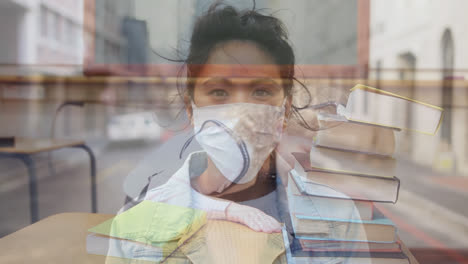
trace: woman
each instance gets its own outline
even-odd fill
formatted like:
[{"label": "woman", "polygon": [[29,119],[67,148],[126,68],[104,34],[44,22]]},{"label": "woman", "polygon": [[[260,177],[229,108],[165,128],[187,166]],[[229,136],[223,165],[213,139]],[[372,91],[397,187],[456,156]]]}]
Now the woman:
[{"label": "woman", "polygon": [[262,15],[254,11],[237,12],[234,8],[215,5],[202,17],[196,23],[193,31],[187,65],[187,87],[183,94],[187,112],[194,127],[195,138],[205,152],[192,153],[181,169],[165,184],[149,191],[144,199],[198,208],[208,211],[211,218],[230,220],[244,224],[257,231],[268,232],[279,232],[281,228],[277,205],[275,159],[274,150],[279,142],[282,130],[292,110],[292,90],[295,58],[282,23],[274,17]]},{"label": "woman", "polygon": [[277,175],[275,150],[280,142],[281,136],[291,114],[297,112],[297,108],[292,105],[295,57],[283,25],[280,20],[251,10],[240,12],[229,6],[214,5],[195,24],[190,44],[189,54],[186,60],[187,74],[186,88],[182,92],[188,116],[194,128],[194,135],[182,148],[181,153],[196,139],[204,151],[191,153],[181,168],[164,184],[146,192],[145,200],[149,200],[205,210],[209,218],[225,220],[241,223],[256,231],[270,233],[282,231],[280,222],[290,222],[281,179]]}]

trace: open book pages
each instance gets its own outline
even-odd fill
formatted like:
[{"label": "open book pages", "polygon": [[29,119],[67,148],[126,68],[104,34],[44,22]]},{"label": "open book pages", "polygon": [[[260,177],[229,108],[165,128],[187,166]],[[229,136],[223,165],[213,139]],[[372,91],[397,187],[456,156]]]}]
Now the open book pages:
[{"label": "open book pages", "polygon": [[309,164],[310,165],[308,169],[312,170],[328,172],[363,175],[387,178],[392,178],[396,173],[396,161],[394,158],[377,155],[373,155],[364,153],[357,153],[339,150],[316,146],[312,146],[310,153]]},{"label": "open book pages", "polygon": [[295,166],[291,173],[301,193],[317,196],[366,201],[381,202],[388,202],[395,203],[398,197],[400,182],[397,177],[379,177],[356,174],[349,174],[329,171],[317,170],[310,167],[307,153],[292,153],[296,160]]},{"label": "open book pages", "polygon": [[[399,192],[399,182],[398,178],[386,179],[371,177],[341,174],[315,172],[311,172],[305,177],[299,177],[307,193],[314,196],[313,192],[320,187],[326,186],[326,187],[334,190],[338,193],[342,193],[354,200],[379,202],[394,203],[397,201]],[[336,196],[328,196],[332,198]]]},{"label": "open book pages", "polygon": [[319,131],[318,130],[314,143],[317,146],[325,147],[342,150],[387,156],[393,156],[395,149],[394,129],[350,121],[343,117],[338,115],[319,113],[317,116],[320,127],[325,127],[327,128]]},{"label": "open book pages", "polygon": [[[362,257],[355,256],[356,254],[343,254],[340,258],[338,254],[334,254],[330,257],[316,256],[315,252],[305,252],[301,253],[293,254],[294,259],[296,264],[308,264],[312,263],[325,264],[340,264],[344,263],[349,264],[366,264],[370,263],[375,264],[410,264],[408,257],[403,253],[388,253],[384,256],[380,256],[383,254],[367,254],[370,256]],[[313,262],[309,261],[313,258]]]},{"label": "open book pages", "polygon": [[[317,196],[313,196],[301,193],[295,181],[290,174],[287,196],[288,196],[289,209],[291,213],[316,217],[320,217],[326,219],[345,219],[368,220],[372,219],[373,211],[373,206],[372,202],[360,201],[355,201],[348,199],[341,199]],[[357,209],[358,213],[354,211],[355,207]]]},{"label": "open book pages", "polygon": [[[443,109],[439,107],[418,101],[378,89],[359,84],[352,88],[348,99],[346,107],[338,106],[337,113],[352,121],[377,125],[392,128],[410,130],[426,134],[433,135],[437,132],[441,122]],[[411,120],[406,119],[409,115],[413,116]]]},{"label": "open book pages", "polygon": [[296,238],[314,240],[330,240],[364,242],[381,242],[392,243],[396,241],[396,227],[394,223],[377,210],[376,211],[373,219],[369,220],[345,219],[325,219],[321,217],[317,217],[291,213],[292,222]]},{"label": "open book pages", "polygon": [[[197,232],[187,241],[178,247],[177,251],[171,254],[169,258],[159,248],[133,241],[125,240],[118,240],[114,238],[93,234],[89,234],[87,238],[87,253],[107,256],[106,263],[114,263],[118,264],[129,263],[139,263],[143,264],[160,263],[192,263],[196,264],[239,263],[285,263],[282,259],[284,255],[285,248],[282,233],[270,233],[256,232],[241,224],[225,221],[210,220]],[[123,248],[127,248],[132,247],[131,257],[123,251],[108,251],[109,243],[113,242],[121,243]],[[175,245],[177,248],[177,241]]]},{"label": "open book pages", "polygon": [[279,260],[285,252],[285,246],[282,233],[271,233],[257,232],[244,225],[228,221],[223,221],[211,220],[198,232],[197,232],[189,242],[183,245],[180,249],[193,264],[216,264],[220,263],[227,264],[231,264],[241,263],[245,264],[268,263],[285,263]]},{"label": "open book pages", "polygon": [[[358,221],[349,221],[327,220],[311,218],[298,215],[292,215],[292,221],[296,237],[301,239],[322,240],[340,240],[364,242],[387,242],[391,243],[395,242],[396,230],[395,226],[390,223],[383,223],[382,219],[377,219],[383,224],[377,223],[373,223],[377,220],[356,222]],[[351,235],[349,230],[355,230]]]},{"label": "open book pages", "polygon": [[322,241],[320,240],[299,240],[302,250],[307,251],[323,252],[326,251],[340,251],[367,252],[401,252],[401,245],[399,240],[393,243],[362,242],[343,241],[329,240]]}]

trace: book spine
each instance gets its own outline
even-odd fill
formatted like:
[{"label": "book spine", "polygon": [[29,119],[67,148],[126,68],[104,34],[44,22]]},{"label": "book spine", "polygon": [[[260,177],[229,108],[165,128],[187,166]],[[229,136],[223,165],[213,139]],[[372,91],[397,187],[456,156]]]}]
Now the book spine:
[{"label": "book spine", "polygon": [[[307,194],[307,192],[304,184],[300,179],[296,169],[295,169],[290,172],[290,173],[292,177],[294,182],[296,185],[298,189],[301,194]],[[297,161],[296,164],[297,166]]]},{"label": "book spine", "polygon": [[340,241],[351,242],[370,243],[393,243],[397,240],[387,241],[372,240],[356,239],[345,239],[329,237],[312,236],[301,234],[296,234],[295,238],[299,239],[315,241]]},{"label": "book spine", "polygon": [[360,154],[366,155],[379,157],[382,158],[386,158],[394,160],[395,159],[393,155],[394,154],[385,154],[374,152],[365,151],[352,149],[339,148],[334,146],[328,146],[323,144],[319,144],[321,143],[317,141],[313,146],[317,148],[323,148],[338,151],[342,151],[351,153]]}]

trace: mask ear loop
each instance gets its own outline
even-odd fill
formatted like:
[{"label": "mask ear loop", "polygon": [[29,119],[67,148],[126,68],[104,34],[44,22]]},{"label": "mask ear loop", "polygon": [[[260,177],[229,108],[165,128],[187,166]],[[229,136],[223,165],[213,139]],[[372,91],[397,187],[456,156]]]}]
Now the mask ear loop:
[{"label": "mask ear loop", "polygon": [[[243,167],[239,175],[234,179],[233,183],[236,183],[245,176],[250,166],[250,159],[245,142],[242,139],[238,138],[238,140],[235,140],[240,151],[243,159]],[[179,154],[179,159],[182,159],[182,156],[184,152],[188,147],[196,136],[197,135],[203,130],[208,123],[212,123],[219,127],[220,127],[226,132],[234,139],[236,137],[231,129],[227,127],[222,123],[216,120],[206,120],[202,125],[200,129],[185,142]]]},{"label": "mask ear loop", "polygon": [[287,100],[288,100],[288,97],[285,97],[284,99],[281,107],[284,108],[285,108]]},{"label": "mask ear loop", "polygon": [[[207,120],[202,126],[198,132],[197,132],[188,139],[184,144],[179,154],[179,159],[182,159],[182,156],[185,151],[189,146],[195,137],[197,135],[200,133],[208,121],[210,121],[211,120]],[[196,107],[195,102],[194,104],[193,98],[190,98],[192,109],[192,119],[193,117],[193,112]]]}]

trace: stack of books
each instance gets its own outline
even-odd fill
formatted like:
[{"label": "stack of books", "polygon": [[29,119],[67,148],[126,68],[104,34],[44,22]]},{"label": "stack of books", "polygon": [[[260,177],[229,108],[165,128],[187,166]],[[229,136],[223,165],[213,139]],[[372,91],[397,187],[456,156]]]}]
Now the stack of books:
[{"label": "stack of books", "polygon": [[[293,153],[295,160],[294,169],[290,171],[287,192],[294,237],[290,244],[291,257],[298,263],[308,263],[312,257],[316,263],[338,263],[346,259],[347,263],[386,263],[405,264],[410,262],[402,251],[401,244],[396,234],[396,226],[375,207],[373,203],[397,203],[400,182],[396,175],[396,161],[393,156],[394,149],[393,132],[405,129],[417,131],[428,134],[435,134],[442,118],[442,109],[367,86],[357,85],[352,89],[346,106],[339,105],[336,114],[318,114],[318,120],[327,124],[321,126],[331,128],[318,132],[310,153]],[[421,117],[423,121],[407,125],[391,115],[399,107],[410,108]],[[376,139],[369,139],[377,134],[390,136],[386,139],[381,136]]]}]

